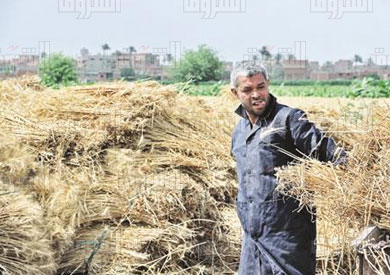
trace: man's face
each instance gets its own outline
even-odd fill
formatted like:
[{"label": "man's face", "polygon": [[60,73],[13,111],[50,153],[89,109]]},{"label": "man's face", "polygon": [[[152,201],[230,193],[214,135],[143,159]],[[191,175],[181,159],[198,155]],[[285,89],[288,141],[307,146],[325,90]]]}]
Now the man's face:
[{"label": "man's face", "polygon": [[265,80],[264,75],[260,73],[249,77],[239,76],[237,80],[238,85],[237,89],[232,88],[232,91],[241,102],[244,107],[249,114],[249,115],[257,117],[262,115],[264,111],[270,100],[269,87],[269,81]]}]

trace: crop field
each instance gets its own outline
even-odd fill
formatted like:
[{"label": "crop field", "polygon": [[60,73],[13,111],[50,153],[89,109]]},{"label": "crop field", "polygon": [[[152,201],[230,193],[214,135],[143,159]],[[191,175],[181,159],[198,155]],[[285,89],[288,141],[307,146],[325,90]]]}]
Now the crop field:
[{"label": "crop field", "polygon": [[[235,274],[239,262],[241,230],[234,203],[237,192],[237,185],[234,160],[230,156],[230,134],[238,119],[233,111],[238,103],[231,95],[228,86],[219,85],[214,97],[199,93],[194,96],[178,92],[177,85],[163,85],[152,81],[136,83],[116,82],[70,87],[55,90],[43,87],[36,78],[26,77],[0,82],[0,218],[0,247],[7,248],[0,251],[0,274]],[[362,227],[373,224],[390,230],[390,185],[388,164],[390,160],[389,100],[365,98],[324,98],[316,93],[348,92],[345,86],[313,87],[309,86],[283,87],[272,87],[280,102],[304,109],[311,120],[315,122],[349,152],[349,162],[344,169],[302,158],[295,164],[278,170],[279,191],[300,201],[301,207],[316,208],[318,223],[318,274],[357,274],[354,252],[350,244],[359,234]],[[384,248],[370,247],[372,264],[380,275],[388,274],[390,262]],[[299,90],[306,91],[306,97],[294,93]]]},{"label": "crop field", "polygon": [[[294,83],[295,82],[271,82],[270,90],[275,96],[309,97],[319,97],[358,98],[385,98],[390,97],[390,81],[379,80],[380,81],[369,78],[366,78],[362,80],[349,81],[319,82],[312,81],[308,82],[303,81]],[[220,91],[228,85],[229,83],[220,81],[221,82],[209,82],[196,84],[184,83],[180,83],[175,85],[178,91],[188,95],[209,96],[214,96],[218,95]]]}]

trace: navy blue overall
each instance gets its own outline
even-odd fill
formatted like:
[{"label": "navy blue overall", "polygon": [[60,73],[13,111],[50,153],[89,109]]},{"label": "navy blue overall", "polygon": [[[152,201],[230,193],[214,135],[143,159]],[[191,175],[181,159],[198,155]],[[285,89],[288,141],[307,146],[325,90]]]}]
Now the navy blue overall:
[{"label": "navy blue overall", "polygon": [[292,198],[285,197],[274,190],[277,184],[274,168],[289,164],[293,159],[292,155],[299,156],[306,155],[324,161],[336,162],[336,145],[333,139],[327,137],[312,123],[305,118],[305,114],[302,110],[296,109],[277,103],[276,99],[273,95],[262,117],[252,126],[242,105],[237,108],[236,112],[242,118],[233,131],[231,152],[236,160],[239,185],[236,205],[238,214],[244,233],[243,237],[239,270],[239,275],[258,274],[266,275],[275,274],[302,275],[315,275],[315,248],[316,228],[315,217],[304,209],[298,213],[298,202]]}]

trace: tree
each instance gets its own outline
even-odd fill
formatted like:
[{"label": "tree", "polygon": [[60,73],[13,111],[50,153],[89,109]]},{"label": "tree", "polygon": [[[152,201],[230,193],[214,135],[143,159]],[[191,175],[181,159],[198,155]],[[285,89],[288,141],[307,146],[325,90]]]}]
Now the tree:
[{"label": "tree", "polygon": [[283,80],[284,78],[284,71],[283,66],[279,63],[270,67],[269,73],[272,80]]},{"label": "tree", "polygon": [[129,46],[128,50],[129,52],[130,57],[129,60],[130,64],[129,65],[130,67],[134,67],[132,65],[132,53],[136,52],[136,48],[132,46]]},{"label": "tree", "polygon": [[192,80],[196,83],[201,81],[218,80],[221,78],[223,70],[223,66],[217,55],[217,52],[205,45],[200,45],[197,50],[189,50],[185,52],[183,57],[177,65],[176,63],[176,68],[174,71],[174,76],[176,80],[183,81],[188,81]]},{"label": "tree", "polygon": [[164,57],[163,62],[165,63],[167,62],[168,64],[172,64],[171,63],[173,59],[173,57],[171,53],[167,53]]},{"label": "tree", "polygon": [[294,54],[289,54],[288,56],[288,60],[291,61],[296,60],[296,58]]},{"label": "tree", "polygon": [[134,72],[133,68],[122,68],[120,71],[120,76],[126,79],[130,79],[131,77],[135,76],[135,72]]},{"label": "tree", "polygon": [[333,71],[334,67],[333,63],[331,61],[327,61],[322,65],[321,69],[325,71],[329,72]]},{"label": "tree", "polygon": [[106,43],[102,45],[103,55],[105,55],[105,51],[108,50],[110,50],[110,48],[108,44]]},{"label": "tree", "polygon": [[61,85],[65,86],[77,83],[78,79],[77,78],[76,70],[74,60],[59,53],[56,53],[45,57],[40,63],[38,68],[39,74],[41,78],[44,85],[49,87],[53,87],[57,88]]},{"label": "tree", "polygon": [[259,58],[257,54],[255,54],[253,55],[252,56],[251,62],[252,61],[256,62]]},{"label": "tree", "polygon": [[133,52],[137,52],[136,51],[135,47],[131,46],[130,45],[128,49],[130,54],[132,54]]},{"label": "tree", "polygon": [[363,60],[361,56],[357,54],[355,54],[353,60],[354,63],[363,63]]},{"label": "tree", "polygon": [[372,58],[370,58],[372,57],[368,58],[366,62],[369,67],[371,67],[375,65],[375,64]]},{"label": "tree", "polygon": [[269,60],[272,56],[272,55],[268,50],[266,46],[263,46],[260,51],[259,51],[262,57],[262,60]]},{"label": "tree", "polygon": [[283,58],[283,55],[279,53],[275,55],[276,64],[280,64],[280,62]]}]

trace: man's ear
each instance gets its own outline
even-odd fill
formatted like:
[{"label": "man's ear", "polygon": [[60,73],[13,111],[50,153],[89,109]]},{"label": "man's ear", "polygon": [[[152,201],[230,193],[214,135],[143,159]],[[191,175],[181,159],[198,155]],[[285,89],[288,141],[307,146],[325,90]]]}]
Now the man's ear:
[{"label": "man's ear", "polygon": [[237,89],[233,87],[231,89],[232,94],[236,97],[238,98],[237,91]]}]

